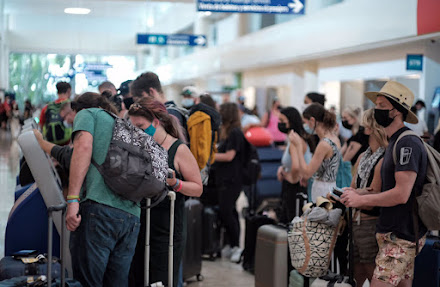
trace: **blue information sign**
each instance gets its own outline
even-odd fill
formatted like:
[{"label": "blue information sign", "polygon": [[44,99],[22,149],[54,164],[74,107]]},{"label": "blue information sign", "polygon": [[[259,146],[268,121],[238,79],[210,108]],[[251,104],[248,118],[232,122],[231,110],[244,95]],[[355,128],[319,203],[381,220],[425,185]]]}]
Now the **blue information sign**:
[{"label": "blue information sign", "polygon": [[178,34],[137,34],[137,44],[157,45],[161,45],[163,46],[167,45],[190,46],[206,46],[206,36],[202,35]]},{"label": "blue information sign", "polygon": [[423,71],[423,55],[421,54],[409,54],[407,55],[406,68],[408,70],[412,70]]},{"label": "blue information sign", "polygon": [[304,14],[305,6],[305,0],[198,0],[197,5],[198,11],[224,12],[235,13],[266,13],[289,14]]}]

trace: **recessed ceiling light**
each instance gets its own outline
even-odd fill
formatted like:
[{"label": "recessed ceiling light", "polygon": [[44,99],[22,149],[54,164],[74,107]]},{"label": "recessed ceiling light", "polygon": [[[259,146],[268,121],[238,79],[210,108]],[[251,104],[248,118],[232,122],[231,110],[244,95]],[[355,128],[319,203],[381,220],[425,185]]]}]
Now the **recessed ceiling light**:
[{"label": "recessed ceiling light", "polygon": [[85,15],[90,13],[91,11],[90,9],[86,8],[65,8],[64,11],[64,13],[69,14],[74,14]]}]

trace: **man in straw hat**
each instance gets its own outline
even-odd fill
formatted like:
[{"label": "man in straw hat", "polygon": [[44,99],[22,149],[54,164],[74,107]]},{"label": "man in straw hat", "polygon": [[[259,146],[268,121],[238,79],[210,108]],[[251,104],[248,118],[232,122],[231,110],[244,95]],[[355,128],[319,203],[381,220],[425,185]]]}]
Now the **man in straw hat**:
[{"label": "man in straw hat", "polygon": [[396,147],[396,164],[393,158],[393,149],[400,134],[409,129],[404,125],[404,121],[411,123],[418,123],[417,117],[410,109],[414,100],[414,94],[405,86],[395,81],[388,81],[379,92],[366,92],[365,94],[375,105],[374,117],[379,125],[383,126],[389,138],[389,144],[385,153],[381,171],[382,189],[380,193],[372,193],[367,191],[356,193],[352,188],[346,188],[341,198],[341,202],[350,207],[373,206],[381,206],[381,212],[376,229],[376,236],[379,247],[379,251],[376,257],[376,265],[371,286],[412,286],[412,281],[414,270],[414,262],[416,254],[416,238],[419,238],[419,251],[423,246],[427,229],[418,217],[418,237],[415,233],[413,211],[416,192],[421,192],[426,174],[427,162],[427,153],[420,139],[414,136],[406,136],[399,140]]}]

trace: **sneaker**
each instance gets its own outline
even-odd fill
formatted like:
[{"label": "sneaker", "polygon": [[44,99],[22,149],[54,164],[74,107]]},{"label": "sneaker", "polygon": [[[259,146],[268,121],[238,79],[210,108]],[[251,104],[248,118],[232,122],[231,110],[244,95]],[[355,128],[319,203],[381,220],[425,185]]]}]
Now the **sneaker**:
[{"label": "sneaker", "polygon": [[221,251],[221,257],[224,258],[225,258],[229,259],[231,257],[232,253],[232,249],[231,249],[230,245],[225,245],[225,246]]},{"label": "sneaker", "polygon": [[235,263],[239,263],[241,259],[241,255],[243,251],[240,247],[236,246],[237,247],[232,248],[231,253],[230,261]]}]

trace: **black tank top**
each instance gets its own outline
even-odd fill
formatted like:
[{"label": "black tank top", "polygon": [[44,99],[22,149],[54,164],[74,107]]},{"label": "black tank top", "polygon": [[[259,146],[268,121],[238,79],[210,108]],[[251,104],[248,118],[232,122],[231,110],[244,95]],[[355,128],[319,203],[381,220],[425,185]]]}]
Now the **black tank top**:
[{"label": "black tank top", "polygon": [[[368,188],[371,184],[374,177],[374,171],[379,161],[384,157],[384,152],[377,160],[373,167],[367,182],[367,184]],[[380,207],[374,207],[373,209],[369,210],[361,210],[362,213],[372,216],[379,216],[380,214]],[[359,175],[357,175],[357,181],[356,179],[357,186],[355,187],[359,188],[360,187],[360,183],[361,181]]]}]

